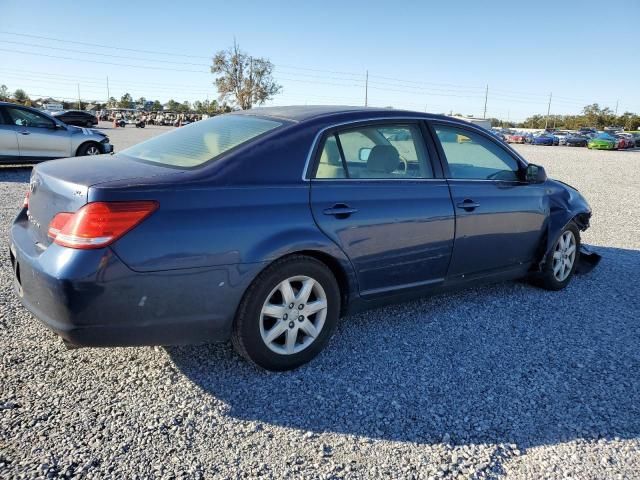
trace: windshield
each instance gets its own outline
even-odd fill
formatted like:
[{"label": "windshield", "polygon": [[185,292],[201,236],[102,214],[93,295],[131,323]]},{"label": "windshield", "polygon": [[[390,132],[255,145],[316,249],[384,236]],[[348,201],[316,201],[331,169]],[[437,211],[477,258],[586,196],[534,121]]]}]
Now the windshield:
[{"label": "windshield", "polygon": [[596,138],[606,140],[616,140],[611,135],[604,133],[596,135]]},{"label": "windshield", "polygon": [[173,131],[153,138],[122,151],[123,154],[142,160],[159,164],[177,167],[191,168],[199,166],[218,157],[228,151],[282,125],[280,122],[246,115],[222,115],[196,122]]}]

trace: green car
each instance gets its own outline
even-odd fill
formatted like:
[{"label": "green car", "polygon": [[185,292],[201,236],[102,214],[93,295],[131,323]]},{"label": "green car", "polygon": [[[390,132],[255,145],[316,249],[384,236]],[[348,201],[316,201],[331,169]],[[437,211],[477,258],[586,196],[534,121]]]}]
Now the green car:
[{"label": "green car", "polygon": [[616,138],[606,133],[602,133],[593,138],[588,141],[587,146],[589,149],[612,150],[616,149],[618,143]]}]

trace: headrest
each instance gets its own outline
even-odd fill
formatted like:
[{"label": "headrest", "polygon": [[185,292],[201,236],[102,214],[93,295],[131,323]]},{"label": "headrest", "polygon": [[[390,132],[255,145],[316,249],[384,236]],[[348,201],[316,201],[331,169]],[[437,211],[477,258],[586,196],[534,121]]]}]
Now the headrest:
[{"label": "headrest", "polygon": [[321,154],[320,163],[324,163],[337,166],[342,166],[339,150],[336,143],[335,139],[328,139],[326,142]]},{"label": "headrest", "polygon": [[390,145],[377,145],[372,148],[367,161],[367,170],[370,172],[391,173],[398,168],[400,161],[399,154],[396,148]]}]

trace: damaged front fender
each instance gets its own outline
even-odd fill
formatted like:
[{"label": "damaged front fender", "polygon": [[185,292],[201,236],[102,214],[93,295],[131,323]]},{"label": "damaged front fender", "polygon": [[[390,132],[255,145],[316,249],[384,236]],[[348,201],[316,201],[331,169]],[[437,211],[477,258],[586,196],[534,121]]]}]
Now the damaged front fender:
[{"label": "damaged front fender", "polygon": [[[587,200],[574,188],[562,182],[554,180],[548,180],[545,185],[549,209],[549,215],[547,219],[544,238],[537,265],[537,271],[542,271],[549,254],[554,247],[560,235],[571,221],[583,232],[589,227],[589,223],[592,212]],[[600,262],[601,256],[581,244],[580,251],[580,260],[575,273],[588,273]]]}]

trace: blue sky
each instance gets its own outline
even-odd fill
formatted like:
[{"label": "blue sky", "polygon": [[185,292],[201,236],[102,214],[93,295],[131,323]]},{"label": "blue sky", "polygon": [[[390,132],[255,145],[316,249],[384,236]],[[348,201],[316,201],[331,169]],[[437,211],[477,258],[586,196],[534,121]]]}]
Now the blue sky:
[{"label": "blue sky", "polygon": [[[535,113],[546,114],[549,92],[553,92],[551,113],[578,113],[585,104],[596,102],[622,111],[640,112],[640,38],[639,32],[640,1],[618,1],[613,8],[604,8],[602,2],[496,2],[484,1],[426,2],[332,1],[313,2],[291,1],[163,1],[95,2],[2,0],[0,11],[0,82],[13,90],[23,88],[32,96],[77,97],[78,82],[82,99],[106,99],[108,75],[112,97],[128,92],[136,98],[183,101],[218,97],[207,67],[214,52],[232,45],[234,36],[247,53],[268,58],[276,65],[275,74],[284,91],[269,104],[363,104],[365,71],[369,71],[369,105],[483,115],[485,85],[489,85],[487,115],[517,121]],[[105,48],[87,44],[107,45],[119,48]]]}]

